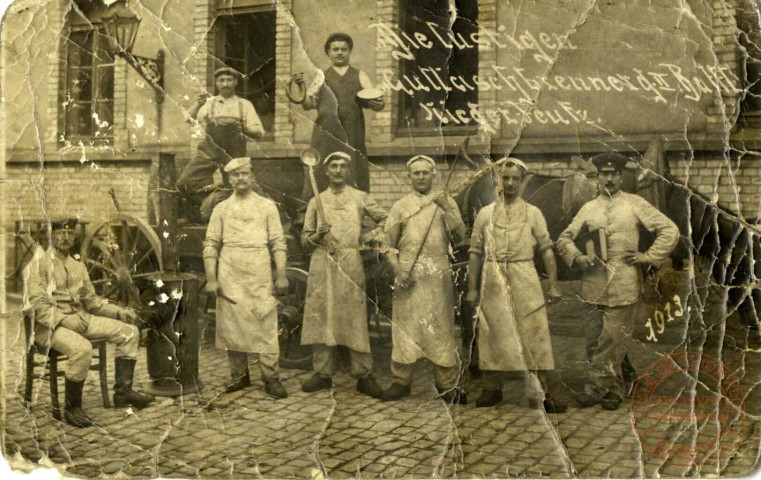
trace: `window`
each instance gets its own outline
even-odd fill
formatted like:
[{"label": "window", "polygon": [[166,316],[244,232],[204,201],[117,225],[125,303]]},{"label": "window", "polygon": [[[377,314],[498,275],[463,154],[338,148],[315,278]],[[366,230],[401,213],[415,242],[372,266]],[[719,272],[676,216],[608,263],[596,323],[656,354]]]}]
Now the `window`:
[{"label": "window", "polygon": [[109,39],[98,29],[89,27],[72,27],[66,41],[65,72],[65,85],[62,93],[63,117],[63,126],[62,130],[65,140],[69,141],[86,138],[107,139],[113,136],[114,108],[114,56]]},{"label": "window", "polygon": [[739,37],[740,43],[744,49],[739,58],[741,74],[744,70],[744,83],[741,87],[746,90],[744,99],[741,105],[741,125],[747,128],[761,128],[761,28],[759,24],[759,9],[755,2],[743,0],[738,4],[737,15],[737,21],[740,32]]},{"label": "window", "polygon": [[441,126],[443,134],[457,134],[468,125],[452,121],[446,111],[455,116],[458,109],[469,112],[468,103],[478,103],[478,91],[473,77],[478,75],[478,46],[471,39],[471,35],[477,32],[478,0],[455,0],[456,17],[450,28],[451,19],[450,0],[400,0],[400,26],[408,38],[420,38],[421,32],[432,47],[415,50],[415,60],[402,59],[400,66],[400,79],[403,85],[413,91],[411,95],[401,90],[397,128],[401,134],[438,134]]},{"label": "window", "polygon": [[276,10],[268,9],[246,13],[220,15],[214,24],[217,29],[217,56],[222,63],[242,73],[243,77],[239,82],[236,91],[237,95],[252,102],[266,132],[273,133],[275,106],[275,58]]}]

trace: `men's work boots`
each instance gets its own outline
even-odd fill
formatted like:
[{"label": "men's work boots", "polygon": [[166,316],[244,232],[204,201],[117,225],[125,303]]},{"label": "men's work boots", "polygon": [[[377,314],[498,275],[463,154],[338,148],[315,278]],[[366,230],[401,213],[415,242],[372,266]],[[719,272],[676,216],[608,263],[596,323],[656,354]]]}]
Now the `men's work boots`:
[{"label": "men's work boots", "polygon": [[232,393],[243,389],[251,385],[250,381],[250,377],[248,369],[246,369],[245,373],[241,375],[234,379],[231,383],[227,385],[225,389],[225,393]]},{"label": "men's work boots", "polygon": [[76,382],[66,379],[65,384],[65,398],[64,417],[66,422],[74,427],[81,428],[89,427],[95,425],[92,421],[82,409],[82,396],[84,381],[80,382]]},{"label": "men's work boots", "polygon": [[392,401],[396,401],[406,397],[410,396],[411,390],[410,385],[404,385],[395,382],[387,389],[383,391],[382,397],[382,401],[387,402]]},{"label": "men's work boots", "polygon": [[368,375],[368,376],[357,381],[356,390],[361,393],[371,397],[380,399],[384,392],[372,375]]},{"label": "men's work boots", "polygon": [[439,397],[446,403],[452,405],[467,405],[467,397],[465,392],[459,387],[450,388],[446,389],[436,387],[439,393]]},{"label": "men's work boots", "polygon": [[132,390],[134,370],[136,364],[136,360],[123,357],[119,357],[115,359],[115,375],[114,394],[113,399],[115,407],[119,408],[131,406],[136,408],[141,409],[147,406],[154,400],[153,396],[136,392]]},{"label": "men's work boots", "polygon": [[288,397],[287,391],[278,378],[264,380],[265,386],[265,393],[275,398],[281,399]]},{"label": "men's work boots", "polygon": [[476,407],[479,408],[491,407],[495,406],[502,401],[503,396],[501,390],[491,389],[484,389],[479,397],[476,401]]},{"label": "men's work boots", "polygon": [[333,388],[332,378],[328,377],[321,377],[319,374],[315,373],[312,377],[302,384],[302,391],[309,393],[317,392],[323,390],[328,390]]}]

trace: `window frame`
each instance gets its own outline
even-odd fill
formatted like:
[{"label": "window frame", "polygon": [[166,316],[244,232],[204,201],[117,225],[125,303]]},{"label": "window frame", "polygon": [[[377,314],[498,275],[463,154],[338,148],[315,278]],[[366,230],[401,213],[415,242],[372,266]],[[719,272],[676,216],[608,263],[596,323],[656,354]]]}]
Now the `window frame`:
[{"label": "window frame", "polygon": [[[275,119],[277,107],[277,54],[275,46],[275,41],[277,34],[277,4],[271,0],[260,0],[241,6],[218,6],[212,24],[215,36],[214,45],[215,50],[214,55],[223,65],[228,65],[227,61],[228,57],[223,52],[227,27],[223,25],[225,20],[238,16],[265,13],[273,14],[272,31],[272,43],[273,48],[272,59],[272,104],[272,120],[271,129],[267,130],[264,122],[262,122],[265,131],[259,141],[274,141],[276,133],[276,123]],[[210,88],[216,93],[216,87],[212,71]],[[236,96],[252,101],[244,95],[236,89]],[[259,110],[255,110],[261,121],[263,116]],[[246,65],[249,58],[243,58],[242,60]],[[239,88],[243,82],[239,80]]]},{"label": "window frame", "polygon": [[[85,142],[89,144],[105,144],[112,143],[115,138],[115,129],[116,101],[115,95],[116,69],[116,61],[117,57],[100,23],[93,23],[89,25],[68,25],[68,31],[62,53],[62,60],[63,66],[60,77],[59,92],[59,143],[74,143]],[[74,121],[74,109],[70,106],[76,100],[70,95],[73,79],[80,70],[90,70],[90,79],[89,108],[89,127],[86,133],[75,131],[70,133],[69,129]],[[70,53],[72,48],[80,48],[80,44],[72,40],[72,35],[82,34],[86,32],[90,33],[86,43],[90,46],[91,59],[88,65],[81,64],[74,67],[70,64]],[[110,104],[110,118],[106,119],[109,125],[107,134],[99,134],[99,129],[93,114],[102,112],[100,105]],[[111,61],[103,61],[93,47],[97,37],[99,42],[104,42]],[[103,77],[110,74],[111,78],[110,92],[106,95],[102,95],[100,83]],[[101,122],[105,120],[98,118]]]},{"label": "window frame", "polygon": [[[449,124],[436,126],[415,126],[411,127],[400,124],[407,115],[408,106],[421,103],[401,90],[397,94],[397,108],[395,124],[393,128],[396,137],[430,137],[467,135],[477,123],[473,118],[468,125],[453,125]],[[398,0],[398,22],[399,28],[406,33],[409,12],[407,8],[409,4],[414,3],[415,0]],[[416,67],[417,63],[412,64],[410,60],[399,59],[397,65],[398,79],[401,80],[406,73],[415,71],[414,67],[410,69],[404,68],[411,64]],[[475,45],[473,51],[475,55],[474,75],[478,75],[479,59],[479,52],[478,45]],[[476,16],[474,21],[477,30],[479,11],[478,0],[475,0]],[[473,103],[478,103],[479,91],[476,84],[476,88],[472,93],[475,98]],[[449,68],[453,57],[451,53],[447,65]],[[429,37],[431,41],[436,42],[436,40]],[[452,108],[453,114],[456,109]]]}]

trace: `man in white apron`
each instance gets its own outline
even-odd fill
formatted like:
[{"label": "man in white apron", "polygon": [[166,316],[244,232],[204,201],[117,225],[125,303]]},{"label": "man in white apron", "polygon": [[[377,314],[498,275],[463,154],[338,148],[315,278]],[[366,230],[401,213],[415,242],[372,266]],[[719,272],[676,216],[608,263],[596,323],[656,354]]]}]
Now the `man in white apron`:
[{"label": "man in white apron", "polygon": [[[679,230],[672,221],[641,197],[621,191],[622,174],[628,159],[618,153],[605,153],[591,158],[598,171],[599,197],[585,204],[558,240],[559,252],[570,267],[583,270],[581,297],[590,315],[601,316],[603,327],[591,362],[590,381],[585,387],[585,392],[576,398],[582,408],[600,403],[603,409],[614,410],[620,406],[624,392],[621,363],[627,355],[636,371],[641,371],[647,366],[650,355],[644,343],[631,338],[637,319],[637,308],[642,288],[642,277],[639,265],[650,264],[659,265],[666,261],[679,241]],[[603,261],[583,254],[573,241],[583,232],[604,229],[607,247],[607,260]],[[638,252],[639,226],[657,234],[655,239],[646,253]]]},{"label": "man in white apron", "polygon": [[314,375],[301,386],[304,392],[314,392],[332,388],[332,376],[335,370],[335,347],[341,345],[350,348],[351,372],[357,380],[357,391],[378,399],[383,393],[372,374],[372,358],[369,340],[364,268],[360,252],[362,219],[368,216],[381,228],[388,214],[368,194],[347,185],[351,156],[342,152],[334,152],[324,159],[329,181],[329,188],[319,194],[325,218],[319,213],[316,196],[309,201],[302,233],[302,244],[308,249],[314,249],[311,258],[304,313],[301,341],[303,345],[312,345]]},{"label": "man in white apron", "polygon": [[383,401],[393,401],[409,396],[414,363],[423,358],[434,364],[436,386],[446,403],[466,403],[465,395],[456,387],[461,369],[456,347],[454,318],[455,306],[455,294],[449,258],[450,244],[464,239],[466,229],[455,201],[447,195],[436,195],[431,191],[436,174],[435,161],[428,156],[418,155],[408,161],[407,166],[413,191],[392,206],[386,221],[386,246],[399,252],[388,254],[396,276],[393,304],[392,325],[393,346],[391,368],[393,383],[383,394]]},{"label": "man in white apron", "polygon": [[205,288],[207,292],[216,295],[216,347],[228,351],[232,381],[226,388],[227,393],[238,391],[250,385],[248,362],[248,353],[257,354],[266,393],[276,398],[287,398],[287,392],[279,380],[278,369],[279,350],[276,300],[273,296],[271,258],[274,257],[276,268],[275,290],[280,294],[287,294],[288,282],[286,275],[286,242],[277,208],[273,202],[252,191],[254,178],[249,158],[237,158],[230,161],[225,168],[234,192],[232,196],[217,205],[212,212],[205,239],[203,255],[207,282]]},{"label": "man in white apron", "polygon": [[[558,297],[556,266],[551,240],[544,217],[538,208],[525,202],[520,196],[529,170],[521,160],[506,157],[496,163],[502,195],[479,212],[472,231],[469,266],[469,286],[466,301],[475,305],[479,300],[478,280],[483,264],[480,313],[477,326],[478,330],[479,365],[484,374],[484,389],[476,403],[477,407],[491,407],[502,401],[503,372],[524,372],[529,407],[538,408],[543,405],[547,412],[560,413],[566,410],[567,406],[547,393],[546,372],[555,368],[546,308],[546,302]],[[546,301],[533,260],[537,250],[541,256],[549,281],[549,290]]]}]

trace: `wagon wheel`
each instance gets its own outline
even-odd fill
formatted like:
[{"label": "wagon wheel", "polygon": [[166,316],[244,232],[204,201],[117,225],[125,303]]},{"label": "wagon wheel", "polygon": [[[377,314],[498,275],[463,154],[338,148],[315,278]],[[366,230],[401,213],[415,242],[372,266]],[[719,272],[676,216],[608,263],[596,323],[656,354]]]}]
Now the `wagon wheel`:
[{"label": "wagon wheel", "polygon": [[86,266],[91,280],[96,291],[99,295],[124,306],[139,306],[139,286],[152,275],[163,270],[160,240],[151,227],[141,219],[125,213],[119,213],[98,225],[88,233],[82,247],[82,259]]},{"label": "wagon wheel", "polygon": [[307,271],[295,268],[287,268],[286,273],[289,284],[288,294],[282,297],[278,310],[278,331],[280,351],[279,363],[281,367],[292,369],[310,369],[312,364],[312,351],[311,346],[302,346],[300,343],[307,283]]}]

